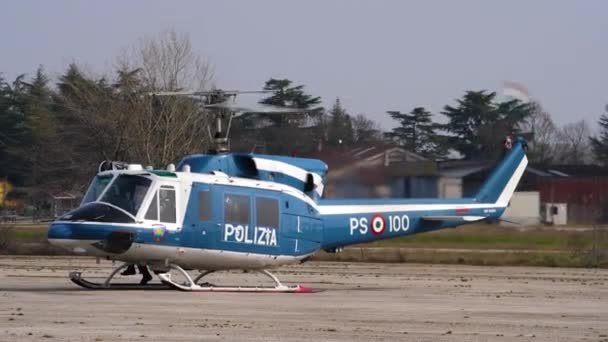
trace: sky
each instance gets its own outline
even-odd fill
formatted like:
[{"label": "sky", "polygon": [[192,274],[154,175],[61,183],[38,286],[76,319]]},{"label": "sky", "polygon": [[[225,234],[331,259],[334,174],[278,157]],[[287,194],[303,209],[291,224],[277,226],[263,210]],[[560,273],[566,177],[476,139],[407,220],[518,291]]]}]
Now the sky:
[{"label": "sky", "polygon": [[469,90],[485,89],[500,92],[504,81],[514,81],[528,88],[530,96],[544,107],[560,125],[586,118],[593,128],[608,101],[608,0],[521,0],[499,1],[477,0],[420,0],[396,1],[314,0],[135,1],[115,0],[93,1],[20,1],[2,1],[0,16],[0,72],[10,80],[22,73],[32,74],[41,64],[52,77],[58,77],[70,63],[75,62],[99,73],[111,72],[117,56],[144,35],[154,35],[168,28],[189,34],[196,52],[210,61],[214,68],[216,84],[223,89],[260,89],[268,78],[287,78],[306,86],[307,91],[322,98],[328,108],[338,96],[350,114],[363,113],[386,129],[396,125],[385,112],[389,110],[409,111],[414,107],[423,106],[436,113]]}]

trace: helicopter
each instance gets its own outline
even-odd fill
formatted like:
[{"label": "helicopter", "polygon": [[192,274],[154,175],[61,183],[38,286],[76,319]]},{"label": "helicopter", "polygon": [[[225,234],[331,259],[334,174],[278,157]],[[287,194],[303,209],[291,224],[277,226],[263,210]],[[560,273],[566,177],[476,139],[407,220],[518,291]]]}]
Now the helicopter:
[{"label": "helicopter", "polygon": [[[440,198],[364,199],[327,199],[322,196],[327,173],[327,164],[320,160],[286,156],[230,152],[228,135],[232,118],[245,113],[302,113],[301,109],[274,107],[243,107],[230,102],[243,91],[212,91],[208,92],[171,92],[151,94],[155,96],[193,96],[201,98],[202,107],[217,109],[230,114],[217,116],[214,138],[214,146],[209,153],[185,156],[176,166],[171,163],[166,169],[155,169],[125,162],[102,162],[79,207],[60,217],[50,225],[47,238],[52,245],[59,246],[75,254],[124,262],[110,273],[103,283],[86,280],[80,272],[69,272],[71,282],[88,289],[151,289],[164,288],[188,291],[285,292],[293,293],[312,292],[309,287],[284,285],[269,269],[279,266],[304,262],[318,251],[339,252],[346,246],[454,227],[475,222],[498,221],[506,208],[527,165],[526,143],[522,137],[507,138],[504,155],[474,197],[451,199]],[[213,272],[236,270],[259,272],[272,280],[273,286],[215,286],[201,280]],[[133,265],[148,268],[160,279],[160,283],[113,283],[115,276]],[[227,130],[222,130],[222,118],[228,120]],[[195,278],[187,271],[199,271]],[[183,281],[178,281],[174,276],[176,272]]]}]

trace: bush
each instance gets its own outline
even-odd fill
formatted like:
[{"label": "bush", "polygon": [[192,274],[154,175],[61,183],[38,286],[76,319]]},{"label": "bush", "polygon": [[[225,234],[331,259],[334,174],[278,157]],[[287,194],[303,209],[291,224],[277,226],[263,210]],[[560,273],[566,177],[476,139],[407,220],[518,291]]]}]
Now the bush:
[{"label": "bush", "polygon": [[13,237],[13,227],[6,225],[0,225],[0,253],[5,253],[9,248],[11,244]]}]

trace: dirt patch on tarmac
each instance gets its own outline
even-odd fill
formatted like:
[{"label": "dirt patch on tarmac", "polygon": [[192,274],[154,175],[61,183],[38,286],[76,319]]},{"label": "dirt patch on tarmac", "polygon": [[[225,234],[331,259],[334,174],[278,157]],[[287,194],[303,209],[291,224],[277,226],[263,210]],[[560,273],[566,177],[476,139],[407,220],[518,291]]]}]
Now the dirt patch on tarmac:
[{"label": "dirt patch on tarmac", "polygon": [[[430,341],[608,341],[608,270],[553,268],[505,267],[483,267],[455,265],[341,263],[317,262],[277,269],[276,274],[287,283],[297,283],[326,291],[312,294],[187,293],[172,291],[91,291],[78,288],[67,279],[68,271],[79,270],[98,279],[112,270],[111,262],[95,263],[94,259],[55,257],[0,257],[0,341],[330,341],[393,341],[397,340]],[[215,280],[250,282],[251,274],[234,273],[214,275]]]}]

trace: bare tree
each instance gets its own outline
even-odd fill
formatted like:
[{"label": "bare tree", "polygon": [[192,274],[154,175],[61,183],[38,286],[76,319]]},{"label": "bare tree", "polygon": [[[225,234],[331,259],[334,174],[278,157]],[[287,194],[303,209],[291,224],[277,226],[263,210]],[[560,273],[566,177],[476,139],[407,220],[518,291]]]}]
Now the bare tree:
[{"label": "bare tree", "polygon": [[359,114],[352,119],[352,124],[354,136],[354,140],[356,144],[363,143],[370,143],[377,142],[382,140],[382,134],[379,125],[375,122],[367,118],[363,114]]},{"label": "bare tree", "polygon": [[212,81],[212,68],[209,62],[193,52],[189,35],[185,33],[179,33],[173,30],[166,30],[155,36],[146,36],[140,39],[134,50],[137,65],[142,68],[142,78],[144,85],[152,91],[204,90],[210,88]]},{"label": "bare tree", "polygon": [[152,37],[148,36],[141,38],[130,53],[124,54],[119,61],[122,72],[136,71],[136,80],[137,90],[128,102],[130,112],[134,117],[134,122],[130,129],[133,136],[132,147],[146,164],[162,165],[175,161],[185,154],[204,151],[209,144],[208,129],[208,119],[199,106],[193,99],[185,97],[151,97],[146,94],[158,91],[198,91],[210,89],[212,85],[212,68],[209,62],[193,52],[189,35],[169,30]]},{"label": "bare tree", "polygon": [[551,164],[555,159],[556,147],[558,140],[558,130],[552,119],[550,114],[544,110],[539,103],[533,103],[534,109],[532,114],[521,127],[522,132],[532,132],[532,141],[530,141],[530,149],[529,154],[531,162],[542,164]]},{"label": "bare tree", "polygon": [[559,132],[558,137],[559,141],[556,145],[557,148],[556,155],[560,163],[565,164],[585,164],[591,162],[590,146],[589,145],[590,129],[586,121],[584,119],[574,123],[566,124]]},{"label": "bare tree", "polygon": [[82,72],[73,64],[61,78],[59,85],[58,104],[63,107],[63,138],[72,142],[70,148],[74,150],[72,163],[87,171],[88,176],[83,173],[83,178],[89,177],[91,170],[101,159],[124,160],[162,167],[171,162],[176,162],[186,154],[204,152],[208,147],[209,142],[207,117],[194,99],[187,97],[154,97],[149,94],[156,91],[203,90],[211,86],[212,79],[209,64],[193,52],[188,36],[167,30],[155,37],[145,37],[118,58],[115,74],[104,77],[96,77]]}]

